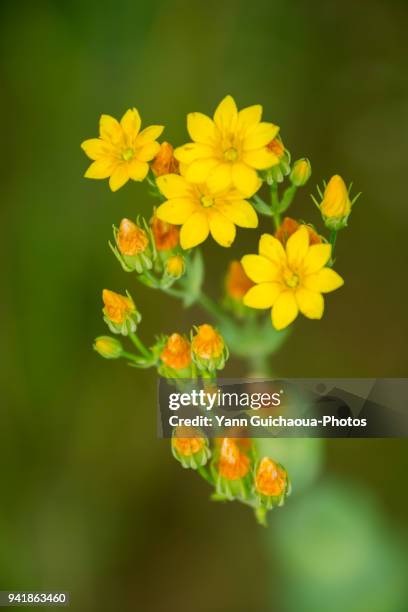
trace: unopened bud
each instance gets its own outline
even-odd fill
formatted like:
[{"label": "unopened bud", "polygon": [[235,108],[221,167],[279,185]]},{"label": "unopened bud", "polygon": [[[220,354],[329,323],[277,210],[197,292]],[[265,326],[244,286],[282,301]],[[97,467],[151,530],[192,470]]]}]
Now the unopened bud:
[{"label": "unopened bud", "polygon": [[303,158],[296,161],[293,165],[292,170],[290,175],[290,179],[293,185],[300,187],[305,185],[309,179],[311,175],[311,166],[310,162],[307,158]]},{"label": "unopened bud", "polygon": [[145,251],[149,243],[149,241],[145,231],[127,218],[121,220],[117,236],[117,240],[118,248],[121,254],[127,256],[136,256]]},{"label": "unopened bud", "polygon": [[101,336],[97,338],[96,337],[93,347],[96,352],[100,355],[106,359],[118,359],[122,355],[123,349],[120,341],[115,338],[108,336]]},{"label": "unopened bud", "polygon": [[179,255],[175,255],[168,258],[166,264],[166,272],[171,278],[176,279],[180,278],[184,274],[185,268],[185,260],[183,256]]},{"label": "unopened bud", "polygon": [[321,212],[325,223],[328,228],[333,230],[337,230],[341,229],[347,225],[347,220],[350,213],[352,204],[349,197],[349,193],[346,184],[340,175],[334,175],[329,181],[324,191],[323,198],[319,206]]},{"label": "unopened bud", "polygon": [[106,289],[104,289],[102,295],[104,305],[103,312],[105,321],[108,325],[111,331],[118,334],[127,335],[129,331],[133,332],[136,331],[137,325],[141,319],[141,315],[137,310],[133,301],[130,295],[125,296]]},{"label": "unopened bud", "polygon": [[160,149],[157,155],[154,159],[151,165],[151,168],[156,177],[171,173],[175,174],[179,174],[179,162],[175,159],[173,146],[169,142],[164,142],[160,144]]},{"label": "unopened bud", "polygon": [[192,339],[192,352],[194,361],[199,369],[211,371],[223,368],[228,357],[228,350],[222,337],[210,324],[204,324],[196,327],[196,334]]},{"label": "unopened bud", "polygon": [[206,464],[211,455],[207,438],[202,436],[200,431],[192,427],[178,426],[174,431],[171,444],[173,456],[181,463],[184,468],[198,469]]}]

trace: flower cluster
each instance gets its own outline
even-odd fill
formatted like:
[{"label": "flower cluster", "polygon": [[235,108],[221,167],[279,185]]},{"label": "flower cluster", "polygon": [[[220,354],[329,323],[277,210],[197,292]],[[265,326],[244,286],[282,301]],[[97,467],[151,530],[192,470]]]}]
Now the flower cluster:
[{"label": "flower cluster", "polygon": [[[216,389],[218,372],[224,368],[230,353],[247,360],[250,372],[262,362],[267,369],[268,359],[281,345],[286,337],[282,332],[301,314],[310,319],[322,319],[325,306],[324,295],[341,287],[345,281],[333,268],[338,233],[346,227],[358,196],[351,197],[351,189],[337,173],[312,197],[323,225],[320,229],[305,221],[288,216],[287,212],[298,190],[308,184],[312,171],[310,161],[305,156],[293,161],[276,124],[262,118],[263,108],[258,104],[239,109],[229,94],[217,106],[212,117],[197,111],[187,115],[188,142],[179,146],[159,140],[164,128],[160,124],[143,128],[137,108],[128,109],[119,121],[109,115],[102,115],[99,122],[99,136],[84,141],[81,146],[92,162],[84,174],[89,179],[109,179],[110,190],[117,191],[129,181],[145,181],[155,202],[148,217],[123,218],[114,227],[110,248],[124,270],[144,286],[181,300],[185,308],[197,304],[216,322],[194,325],[189,335],[180,333],[157,336],[150,346],[146,346],[138,334],[141,315],[129,293],[123,294],[103,289],[103,319],[114,336],[99,336],[94,343],[94,349],[105,359],[125,359],[136,368],[152,368],[177,385],[184,379],[201,380],[210,388]],[[288,474],[275,459],[258,455],[255,444],[248,438],[220,438],[211,445],[200,430],[176,429],[172,441],[172,454],[184,467],[196,469],[214,488],[213,499],[237,499],[253,507],[260,522],[264,521],[266,511],[283,503],[290,490]],[[238,228],[256,229],[262,218],[271,225],[259,235],[257,254],[243,254],[240,260],[230,261],[224,280],[224,294],[220,300],[211,299],[204,290],[205,260],[198,248],[210,235],[218,245],[228,249],[234,242]],[[119,334],[132,345],[130,351],[117,339]]]}]

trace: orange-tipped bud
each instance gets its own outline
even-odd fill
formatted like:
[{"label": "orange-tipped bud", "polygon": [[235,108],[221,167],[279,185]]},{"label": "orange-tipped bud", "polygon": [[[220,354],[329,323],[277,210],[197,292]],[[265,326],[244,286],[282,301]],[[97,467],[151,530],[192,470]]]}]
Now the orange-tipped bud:
[{"label": "orange-tipped bud", "polygon": [[221,335],[209,324],[204,324],[196,327],[196,334],[192,339],[192,352],[194,361],[199,369],[212,371],[218,369],[222,369],[228,356],[228,351]]},{"label": "orange-tipped bud", "polygon": [[228,438],[224,438],[221,443],[220,453],[218,465],[218,471],[221,477],[233,481],[242,479],[248,474],[250,467],[250,461],[246,454],[242,453],[234,439]]},{"label": "orange-tipped bud", "polygon": [[254,284],[248,277],[239,261],[232,261],[229,265],[225,280],[226,293],[230,297],[236,300],[241,301],[243,297]]},{"label": "orange-tipped bud", "polygon": [[121,295],[109,290],[103,289],[102,296],[104,305],[103,312],[105,321],[113,333],[120,333],[126,336],[131,331],[135,331],[138,323],[141,319],[140,313],[138,312],[132,299],[129,295],[125,296]]},{"label": "orange-tipped bud", "polygon": [[191,363],[191,346],[189,341],[181,335],[177,333],[173,333],[168,339],[161,353],[160,358],[166,366],[174,370],[182,370],[188,368]]},{"label": "orange-tipped bud", "polygon": [[260,463],[255,478],[255,488],[258,493],[266,497],[280,497],[285,494],[288,488],[288,478],[287,473],[282,466],[281,466],[268,457],[264,457]]},{"label": "orange-tipped bud", "polygon": [[181,463],[184,468],[189,468],[196,469],[205,465],[211,455],[208,444],[208,440],[204,437],[200,436],[200,431],[192,427],[178,426],[174,431],[171,444],[173,456]]},{"label": "orange-tipped bud", "polygon": [[167,142],[163,142],[160,146],[160,150],[154,159],[152,165],[151,163],[151,168],[156,177],[171,173],[175,174],[179,174],[179,162],[175,159],[173,146]]},{"label": "orange-tipped bud", "polygon": [[267,148],[271,151],[279,158],[281,158],[284,154],[285,150],[284,146],[282,142],[279,138],[275,138],[267,144]]},{"label": "orange-tipped bud", "polygon": [[176,226],[160,220],[155,214],[151,221],[151,227],[156,247],[158,251],[166,251],[175,248],[179,243],[179,230]]},{"label": "orange-tipped bud", "polygon": [[125,218],[121,221],[117,235],[117,242],[118,248],[121,254],[127,256],[135,256],[145,251],[148,246],[149,241],[145,231],[130,220]]},{"label": "orange-tipped bud", "polygon": [[318,244],[322,242],[321,238],[314,229],[314,228],[306,224],[302,224],[293,219],[289,217],[285,217],[283,221],[278,229],[275,234],[275,237],[282,242],[285,247],[287,241],[290,236],[298,230],[301,225],[305,226],[309,234],[309,241],[310,245]]}]

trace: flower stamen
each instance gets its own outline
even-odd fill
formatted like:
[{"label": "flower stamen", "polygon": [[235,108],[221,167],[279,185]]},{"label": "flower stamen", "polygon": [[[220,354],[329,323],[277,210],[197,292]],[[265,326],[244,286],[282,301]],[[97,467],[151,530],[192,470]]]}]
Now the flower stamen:
[{"label": "flower stamen", "polygon": [[229,162],[233,162],[237,161],[239,155],[237,149],[233,147],[231,147],[224,151],[224,159]]}]

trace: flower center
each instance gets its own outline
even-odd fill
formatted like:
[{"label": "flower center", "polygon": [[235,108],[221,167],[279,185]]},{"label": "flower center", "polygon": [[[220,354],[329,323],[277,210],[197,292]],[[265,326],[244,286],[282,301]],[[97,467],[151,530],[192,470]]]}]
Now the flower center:
[{"label": "flower center", "polygon": [[231,162],[235,162],[238,158],[238,150],[233,147],[231,147],[224,151],[224,159],[227,161]]},{"label": "flower center", "polygon": [[286,269],[283,274],[283,279],[286,285],[290,288],[294,288],[298,287],[300,281],[299,276],[289,269]]},{"label": "flower center", "polygon": [[134,150],[131,148],[127,148],[129,149],[124,150],[122,154],[122,157],[124,161],[128,161],[132,159],[134,155]]},{"label": "flower center", "polygon": [[200,199],[202,206],[208,208],[206,207],[211,207],[214,203],[214,199],[210,196],[206,195],[202,195]]}]

